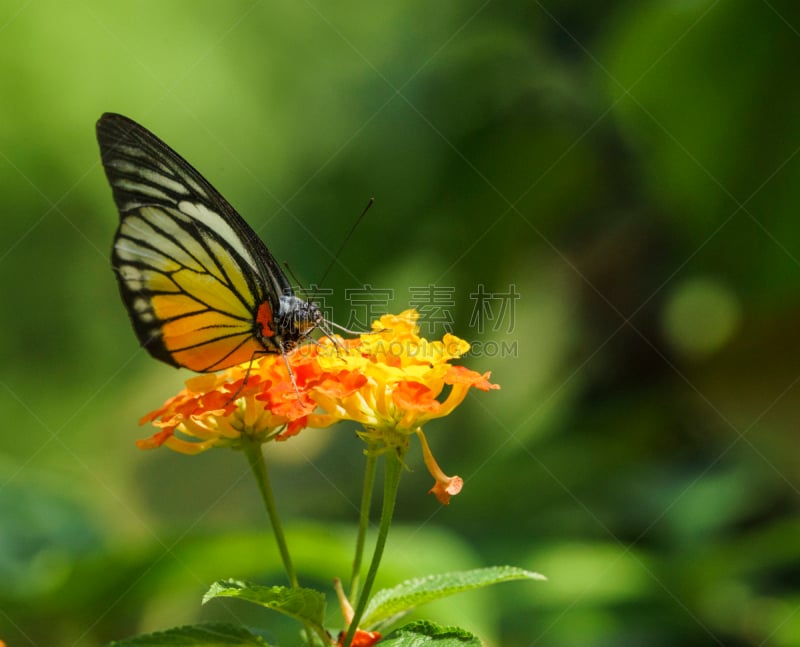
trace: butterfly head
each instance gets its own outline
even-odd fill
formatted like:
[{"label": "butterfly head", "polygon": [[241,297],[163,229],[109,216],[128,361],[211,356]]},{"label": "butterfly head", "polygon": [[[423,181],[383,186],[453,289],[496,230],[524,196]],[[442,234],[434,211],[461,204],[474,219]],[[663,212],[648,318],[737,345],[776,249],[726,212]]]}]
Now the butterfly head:
[{"label": "butterfly head", "polygon": [[308,302],[293,295],[280,297],[280,309],[277,321],[278,328],[285,348],[292,347],[315,329],[324,324],[324,315],[318,306],[312,302]]}]

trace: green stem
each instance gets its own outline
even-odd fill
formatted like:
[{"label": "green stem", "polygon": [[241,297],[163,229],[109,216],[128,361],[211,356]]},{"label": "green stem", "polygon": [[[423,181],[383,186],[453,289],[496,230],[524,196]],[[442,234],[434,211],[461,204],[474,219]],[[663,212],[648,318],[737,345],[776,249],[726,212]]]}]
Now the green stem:
[{"label": "green stem", "polygon": [[368,448],[360,510],[360,516],[356,547],[352,568],[350,599],[355,600],[358,594],[360,582],[360,573],[366,536],[369,524],[370,510],[376,470],[377,457],[372,448]]},{"label": "green stem", "polygon": [[299,582],[291,559],[273,495],[266,464],[261,448],[261,444],[257,442],[245,442],[242,449],[246,455],[266,508],[287,576],[292,588],[299,588]]},{"label": "green stem", "polygon": [[[261,443],[252,441],[243,443],[243,450],[247,458],[265,505],[288,579],[292,588],[299,589],[299,582],[290,555],[277,510],[272,490],[266,463],[261,447]],[[327,637],[322,627],[315,627],[306,621],[305,628],[308,645],[313,645],[313,634],[316,633],[323,645],[328,643]]]},{"label": "green stem", "polygon": [[383,502],[379,530],[370,566],[362,589],[360,593],[354,615],[347,632],[343,645],[349,647],[365,610],[374,581],[381,561],[392,520],[403,463],[402,458],[403,451],[398,453],[392,452],[385,454]]}]

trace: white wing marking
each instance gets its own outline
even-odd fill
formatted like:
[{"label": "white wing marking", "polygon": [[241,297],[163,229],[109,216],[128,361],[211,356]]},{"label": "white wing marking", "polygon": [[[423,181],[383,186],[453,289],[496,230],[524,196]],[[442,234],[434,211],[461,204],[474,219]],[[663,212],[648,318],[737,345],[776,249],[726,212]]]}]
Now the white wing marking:
[{"label": "white wing marking", "polygon": [[177,205],[182,212],[204,224],[236,251],[239,255],[253,270],[258,271],[258,267],[250,252],[234,229],[225,221],[221,215],[208,209],[206,206],[200,203],[194,203],[187,201],[182,201]]}]

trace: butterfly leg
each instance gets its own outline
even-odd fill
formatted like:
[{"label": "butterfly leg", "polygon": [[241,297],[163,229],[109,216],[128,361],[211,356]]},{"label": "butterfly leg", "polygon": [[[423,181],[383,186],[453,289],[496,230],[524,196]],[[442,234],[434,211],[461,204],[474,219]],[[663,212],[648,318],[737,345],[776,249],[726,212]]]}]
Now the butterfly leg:
[{"label": "butterfly leg", "polygon": [[239,396],[247,383],[251,372],[252,366],[257,354],[265,354],[255,350],[252,354],[248,363],[244,378],[239,386],[229,399],[226,401],[225,406],[227,406],[234,402]]},{"label": "butterfly leg", "polygon": [[298,386],[293,372],[288,360],[286,353],[282,344],[280,344],[280,351],[285,364],[292,383],[297,396],[298,402],[302,404],[301,398]]}]

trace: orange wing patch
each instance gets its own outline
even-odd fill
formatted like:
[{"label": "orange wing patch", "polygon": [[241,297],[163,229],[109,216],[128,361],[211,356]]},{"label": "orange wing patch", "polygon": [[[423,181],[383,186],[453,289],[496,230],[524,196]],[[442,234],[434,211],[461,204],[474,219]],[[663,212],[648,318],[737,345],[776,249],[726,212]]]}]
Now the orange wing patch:
[{"label": "orange wing patch", "polygon": [[276,334],[273,327],[274,323],[273,313],[270,305],[267,301],[263,301],[259,307],[257,312],[256,321],[261,327],[263,337],[272,337]]},{"label": "orange wing patch", "polygon": [[182,366],[197,372],[206,372],[218,370],[251,361],[254,355],[264,351],[263,346],[257,342],[252,335],[248,334],[216,339],[218,340],[193,348],[172,352],[173,358]]}]

